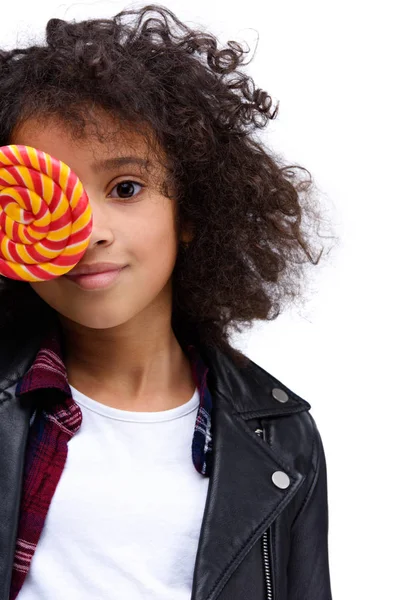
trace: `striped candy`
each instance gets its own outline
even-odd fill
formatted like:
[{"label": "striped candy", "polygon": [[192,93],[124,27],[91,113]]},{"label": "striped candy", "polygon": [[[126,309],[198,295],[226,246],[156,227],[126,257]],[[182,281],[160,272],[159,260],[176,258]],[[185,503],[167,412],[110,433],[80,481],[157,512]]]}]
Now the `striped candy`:
[{"label": "striped candy", "polygon": [[13,279],[33,282],[49,280],[65,274],[77,264],[87,249],[92,228],[92,214],[88,197],[81,182],[74,172],[64,163],[44,152],[28,146],[20,145],[0,146],[0,275]]}]

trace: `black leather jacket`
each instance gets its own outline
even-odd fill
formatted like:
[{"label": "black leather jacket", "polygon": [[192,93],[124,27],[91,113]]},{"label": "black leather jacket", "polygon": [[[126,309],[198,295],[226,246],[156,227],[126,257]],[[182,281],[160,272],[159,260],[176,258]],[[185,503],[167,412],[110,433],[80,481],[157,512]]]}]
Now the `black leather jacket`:
[{"label": "black leather jacket", "polygon": [[[246,369],[237,368],[229,357],[217,350],[202,349],[203,358],[211,368],[209,387],[213,397],[213,464],[196,559],[191,600],[332,600],[328,558],[328,519],[326,465],[322,441],[314,420],[309,412],[310,405],[252,361]],[[3,352],[0,362],[0,600],[8,600],[17,531],[25,448],[33,406],[23,406],[15,395],[16,383],[33,361],[38,347],[31,341],[18,356],[11,359]]]}]

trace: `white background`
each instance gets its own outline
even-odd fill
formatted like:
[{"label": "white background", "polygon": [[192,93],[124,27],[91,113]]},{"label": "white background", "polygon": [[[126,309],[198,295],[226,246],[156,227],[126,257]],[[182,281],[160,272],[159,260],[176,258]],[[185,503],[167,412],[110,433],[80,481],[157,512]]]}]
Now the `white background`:
[{"label": "white background", "polygon": [[[309,402],[323,439],[327,461],[330,516],[330,563],[333,600],[375,600],[400,598],[398,579],[399,545],[399,485],[397,481],[400,395],[398,381],[399,292],[399,191],[398,174],[400,119],[398,20],[395,16],[396,2],[291,0],[247,0],[243,3],[209,0],[188,3],[183,0],[166,0],[166,4],[183,20],[208,26],[224,42],[231,39],[248,42],[253,51],[258,31],[259,41],[255,57],[248,69],[258,85],[280,102],[278,119],[270,123],[264,135],[267,143],[289,161],[306,167],[312,174],[340,242],[321,267],[314,267],[307,304],[283,314],[274,322],[256,325],[251,332],[235,338],[235,343],[251,358]],[[129,2],[107,1],[58,4],[55,0],[14,1],[2,11],[1,48],[24,44],[28,33],[42,33],[48,18],[80,19],[94,17],[108,17],[129,6]]]}]

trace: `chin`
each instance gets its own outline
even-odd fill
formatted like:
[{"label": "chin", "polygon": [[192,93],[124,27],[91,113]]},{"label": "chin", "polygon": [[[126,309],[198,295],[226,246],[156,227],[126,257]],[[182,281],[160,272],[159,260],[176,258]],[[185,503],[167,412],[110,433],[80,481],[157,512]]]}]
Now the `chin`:
[{"label": "chin", "polygon": [[112,314],[97,313],[96,311],[92,311],[87,314],[60,314],[65,318],[83,327],[101,330],[114,328],[124,324],[128,320],[128,316],[126,319],[116,315],[115,312]]}]

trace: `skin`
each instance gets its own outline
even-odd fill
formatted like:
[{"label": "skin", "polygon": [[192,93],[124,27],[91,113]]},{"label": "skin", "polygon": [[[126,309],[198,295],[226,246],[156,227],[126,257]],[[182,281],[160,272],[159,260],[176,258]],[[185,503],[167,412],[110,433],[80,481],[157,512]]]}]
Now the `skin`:
[{"label": "skin", "polygon": [[[194,395],[195,387],[189,363],[171,327],[172,298],[171,277],[178,250],[178,239],[175,222],[176,201],[161,194],[159,185],[166,173],[160,163],[150,153],[144,138],[134,133],[116,146],[96,140],[88,127],[84,140],[75,141],[61,123],[49,120],[44,123],[28,120],[15,130],[10,143],[28,145],[43,151],[64,162],[78,175],[89,197],[93,215],[93,229],[89,246],[80,264],[111,262],[126,266],[109,288],[97,290],[83,290],[66,277],[30,284],[36,293],[58,313],[65,337],[66,351],[65,362],[70,384],[98,402],[120,409],[134,411],[162,411],[184,404]],[[149,174],[136,165],[105,169],[93,169],[92,164],[107,158],[128,155],[151,159],[155,166]],[[113,121],[102,114],[101,125],[105,132],[113,132]],[[185,230],[181,238],[187,242],[192,238]],[[121,186],[116,186],[124,181],[138,182]]]}]

